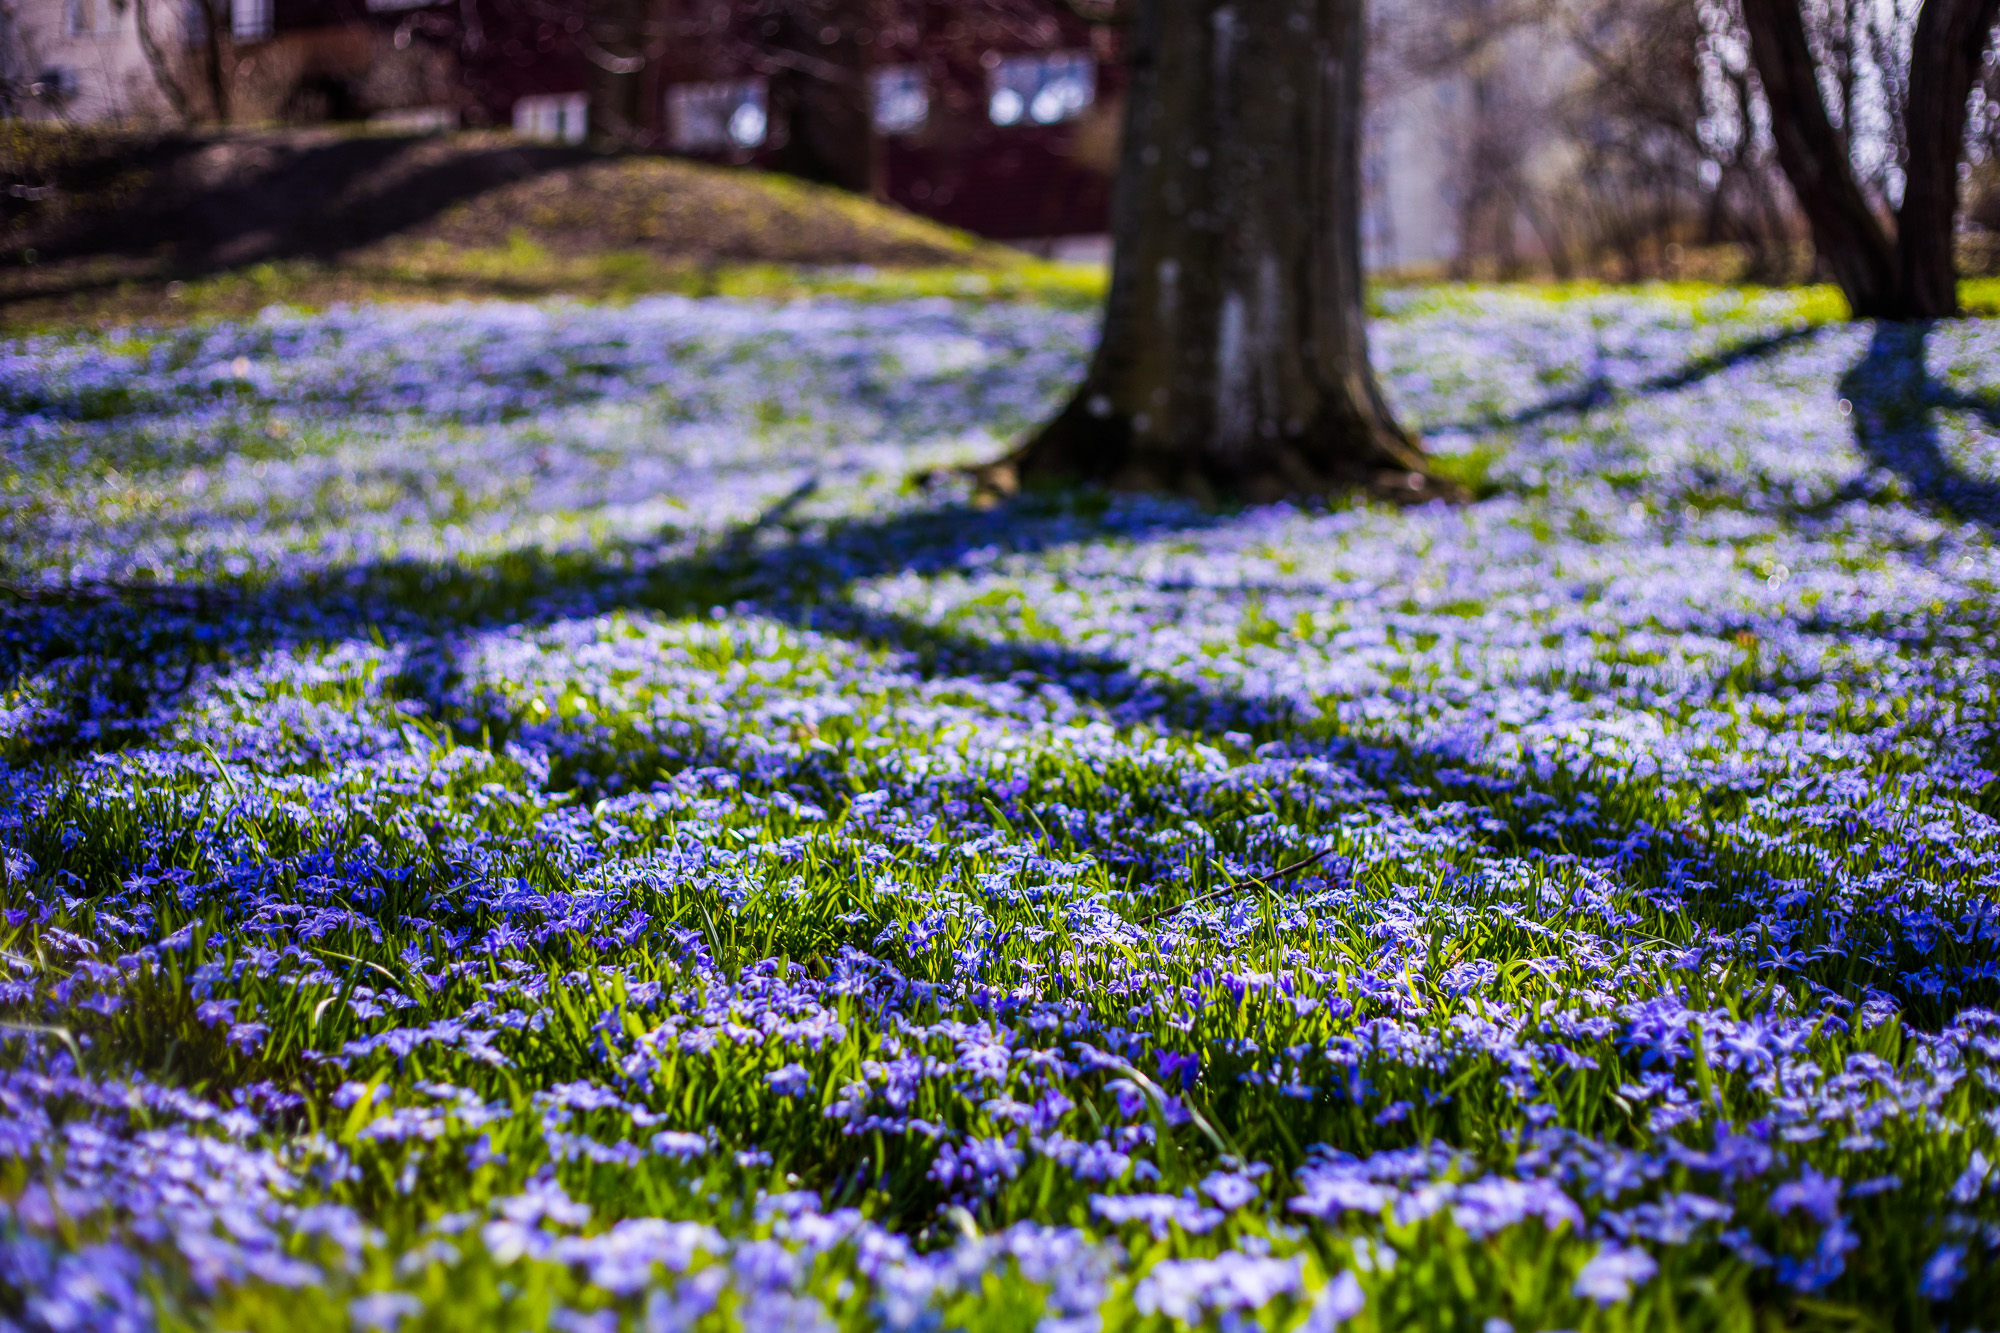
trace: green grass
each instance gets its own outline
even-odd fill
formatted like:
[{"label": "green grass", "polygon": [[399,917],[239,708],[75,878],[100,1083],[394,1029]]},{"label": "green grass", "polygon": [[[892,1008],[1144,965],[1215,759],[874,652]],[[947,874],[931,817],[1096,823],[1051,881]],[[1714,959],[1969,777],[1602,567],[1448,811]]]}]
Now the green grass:
[{"label": "green grass", "polygon": [[[108,1239],[143,1251],[162,1322],[187,1329],[353,1328],[357,1295],[395,1290],[422,1301],[403,1329],[540,1328],[599,1310],[633,1331],[668,1322],[663,1296],[612,1291],[568,1248],[525,1254],[504,1215],[550,1179],[590,1215],[531,1231],[575,1247],[639,1219],[710,1224],[739,1249],[645,1265],[646,1286],[684,1293],[785,1228],[755,1201],[799,1189],[970,1275],[931,1311],[942,1329],[1030,1328],[1051,1298],[1045,1281],[976,1240],[1063,1226],[1062,1252],[1115,1241],[1099,1313],[1107,1329],[1173,1328],[1141,1305],[1160,1264],[1263,1251],[1297,1262],[1305,1290],[1259,1306],[1253,1323],[1296,1333],[1328,1279],[1349,1275],[1367,1298],[1351,1329],[1832,1330],[1977,1327],[2000,1285],[1990,1248],[2000,1191],[1951,1197],[1996,1139],[1992,895],[1994,567],[1990,534],[1888,497],[1814,508],[1856,466],[1823,349],[1860,331],[1775,342],[1813,297],[1587,290],[1572,299],[1637,331],[1657,393],[1616,395],[1542,436],[1472,425],[1443,467],[1494,501],[1457,510],[1204,513],[1103,496],[1031,497],[994,511],[897,489],[905,452],[840,461],[905,420],[925,448],[935,419],[874,415],[898,388],[838,338],[827,370],[772,323],[675,343],[616,308],[539,322],[496,311],[392,328],[398,361],[540,400],[532,417],[369,410],[371,329],[315,344],[298,324],[59,345],[15,400],[56,423],[24,438],[11,504],[82,535],[40,557],[57,574],[119,540],[132,509],[167,513],[128,547],[216,597],[183,604],[172,589],[6,602],[4,849],[0,958],[7,968],[0,1081],[29,1132],[0,1142],[5,1223],[68,1254]],[[51,1183],[144,1134],[271,1153],[296,1179],[254,1199],[344,1210],[369,1230],[352,1266],[303,1230],[283,1245],[325,1269],[300,1291],[253,1279],[202,1286],[186,1256],[73,1190],[59,1223],[32,1220]],[[1381,343],[1424,420],[1515,416],[1595,367],[1592,328],[1533,298],[1442,289],[1394,316]],[[1422,1147],[1464,1155],[1415,1181],[1559,1180],[1578,1214],[1477,1233],[1450,1207],[1305,1216],[1289,1204],[1316,1164]],[[1575,1290],[1609,1210],[1694,1193],[1733,1209],[1668,1244],[1630,1300],[1600,1304]],[[1046,1130],[1130,1159],[1096,1180],[1042,1149],[970,1190],[937,1177],[942,1147],[1027,1133],[1020,1114],[1049,1094]],[[853,314],[859,338],[1077,338],[1073,314],[930,306]],[[1096,1196],[1189,1192],[1250,1161],[1257,1197],[1204,1231],[1103,1221]],[[882,1289],[858,1241],[801,1257],[795,1285],[845,1330],[879,1326]],[[1745,1255],[1804,1261],[1835,1231],[1780,1196],[1814,1171],[1846,1182],[1838,1215],[1857,1243],[1817,1291]],[[311,376],[276,390],[187,388],[190,428],[155,404],[164,373],[195,354]],[[244,1118],[16,1090],[73,1060],[82,1073],[201,1097]],[[549,508],[668,459],[672,526]],[[1015,372],[1014,411],[1057,390],[1080,344],[1037,385],[1002,359],[908,393],[919,409]],[[696,1329],[777,1326],[740,1281]],[[758,294],[817,295],[879,274],[745,276]],[[608,364],[650,386],[633,401],[558,397]],[[231,523],[269,541],[235,574],[201,562]],[[1924,1268],[1950,1242],[1974,1245],[1953,1293],[1926,1295]],[[379,512],[381,546],[317,572],[311,560]],[[1770,1150],[1757,1170],[1703,1166],[1720,1139]],[[1936,345],[1983,371],[1986,330],[1962,326]],[[1818,420],[1829,469],[1771,430]],[[490,520],[479,540],[437,557],[423,541]],[[760,463],[758,523],[727,521]],[[610,1101],[561,1111],[551,1097],[578,1083]],[[664,1131],[703,1140],[687,1158],[648,1147]],[[24,1309],[33,1279],[5,1278],[0,1310]],[[960,295],[943,269],[902,295]],[[333,405],[279,433],[297,401]],[[791,487],[841,465],[826,494]],[[855,1104],[889,1119],[852,1133]],[[799,1064],[797,1097],[768,1077]]]},{"label": "green grass", "polygon": [[1069,309],[1094,309],[1102,302],[1106,278],[1100,266],[1043,261],[1024,256],[1001,263],[934,267],[806,266],[763,263],[687,264],[636,250],[557,257],[539,245],[525,243],[502,248],[425,247],[388,261],[350,265],[301,260],[261,264],[247,270],[165,283],[129,280],[76,296],[23,297],[0,309],[0,331],[17,335],[106,328],[137,322],[149,325],[195,323],[250,315],[274,306],[314,312],[335,304],[423,302],[458,299],[571,299],[618,302],[659,294],[789,300],[821,298],[883,302],[936,296],[969,301],[1031,300]]}]

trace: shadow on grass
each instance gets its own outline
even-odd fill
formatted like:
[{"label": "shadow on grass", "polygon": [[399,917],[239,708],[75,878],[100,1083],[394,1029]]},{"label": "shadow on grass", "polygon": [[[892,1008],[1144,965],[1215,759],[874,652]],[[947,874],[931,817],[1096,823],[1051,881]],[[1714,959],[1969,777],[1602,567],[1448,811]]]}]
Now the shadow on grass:
[{"label": "shadow on grass", "polygon": [[1960,411],[1976,416],[1988,431],[2000,433],[2000,400],[1958,391],[1932,378],[1926,365],[1926,347],[1936,325],[1927,321],[1898,322],[1880,321],[1875,325],[1867,353],[1840,381],[1839,390],[1853,405],[1853,427],[1857,445],[1870,460],[1896,473],[1916,496],[1957,516],[1989,527],[2000,526],[2000,483],[1968,475],[1945,454],[1937,420],[1939,411]]},{"label": "shadow on grass", "polygon": [[[1839,393],[1853,404],[1853,435],[1863,455],[1898,475],[1916,498],[1958,518],[2000,527],[2000,482],[1969,475],[1945,454],[1937,418],[1939,412],[1964,412],[1978,418],[1988,431],[2000,433],[2000,398],[1963,392],[1937,381],[1928,372],[1924,353],[1936,322],[1876,322],[1865,356],[1839,380]],[[1476,433],[1529,426],[1639,397],[1676,392],[1738,366],[1765,359],[1814,338],[1821,328],[1809,325],[1735,342],[1625,389],[1618,389],[1601,370],[1584,386],[1506,415],[1497,414],[1431,426],[1431,431]],[[1811,511],[1820,513],[1869,493],[1865,473]]]},{"label": "shadow on grass", "polygon": [[[547,144],[510,144],[424,161],[410,161],[429,140],[420,136],[355,136],[301,144],[276,136],[247,135],[213,140],[176,135],[147,146],[143,167],[153,185],[136,197],[39,244],[42,265],[123,259],[150,265],[146,280],[195,279],[262,264],[294,260],[330,261],[431,221],[455,205],[502,186],[603,158],[591,149]],[[0,305],[84,295],[119,287],[136,275],[123,272],[108,276],[87,271],[54,283],[0,283]],[[207,175],[200,158],[217,154],[244,160],[240,178],[213,190],[172,184]],[[83,183],[135,168],[132,162],[108,157]],[[19,268],[9,259],[0,268]]]},{"label": "shadow on grass", "polygon": [[[391,691],[474,745],[490,722],[492,745],[522,724],[509,707],[467,683],[464,655],[481,632],[539,627],[623,611],[677,620],[712,614],[764,618],[902,656],[904,667],[932,678],[1053,683],[1102,708],[1117,725],[1140,724],[1229,744],[1277,741],[1319,749],[1332,745],[1399,808],[1412,809],[1432,798],[1465,803],[1492,852],[1504,855],[1613,857],[1643,884],[1675,872],[1718,885],[1694,912],[1704,926],[1734,929],[1751,920],[1770,857],[1714,845],[1677,812],[1676,791],[1591,770],[1515,771],[1405,738],[1346,732],[1332,716],[1303,712],[1291,700],[1151,675],[1118,655],[1049,642],[993,639],[862,604],[855,585],[904,571],[926,576],[986,564],[992,554],[1028,554],[1088,541],[1166,538],[1219,521],[1192,508],[1123,508],[1029,497],[989,511],[948,503],[884,518],[808,526],[795,521],[803,487],[760,518],[698,552],[647,564],[643,543],[567,554],[521,548],[467,566],[403,561],[354,565],[253,588],[207,588],[206,599],[175,606],[108,595],[93,603],[46,606],[5,634],[5,670],[60,678],[69,715],[12,759],[18,764],[56,764],[92,753],[145,745],[172,716],[203,663],[245,664],[272,650],[371,637],[403,650]],[[642,785],[698,760],[665,750],[642,755],[575,755],[564,761],[582,773],[596,762],[613,763]],[[1593,809],[1587,826],[1554,830],[1542,822],[1549,809]],[[1929,1002],[1911,996],[1923,1018],[1981,997]],[[1898,971],[1870,966],[1872,984],[1894,985]]]},{"label": "shadow on grass", "polygon": [[[634,611],[676,620],[726,608],[885,647],[925,643],[924,660],[965,659],[973,644],[866,612],[850,599],[853,584],[901,572],[934,575],[959,565],[968,554],[1030,554],[1068,543],[1123,537],[1145,538],[1208,525],[1216,518],[1188,507],[1111,511],[1097,497],[1075,504],[1030,497],[988,510],[954,502],[874,520],[842,520],[806,528],[794,522],[797,508],[814,490],[807,482],[757,518],[690,554],[657,561],[646,542],[630,541],[577,552],[520,547],[462,563],[396,559],[322,568],[285,579],[163,587],[104,585],[63,592],[0,591],[15,607],[0,623],[0,673],[20,679],[44,673],[63,676],[63,704],[38,742],[16,753],[17,762],[40,762],[145,745],[207,664],[251,662],[268,651],[375,636],[403,651],[402,696],[437,702],[458,675],[458,643],[482,632]],[[1032,656],[1061,651],[1039,643],[1021,647]]]},{"label": "shadow on grass", "polygon": [[1508,414],[1497,413],[1431,426],[1431,431],[1472,433],[1529,426],[1563,415],[1580,414],[1627,399],[1675,392],[1741,365],[1761,361],[1812,338],[1819,330],[1817,326],[1805,326],[1735,341],[1693,359],[1672,370],[1652,376],[1629,388],[1619,389],[1600,366],[1585,385]]}]

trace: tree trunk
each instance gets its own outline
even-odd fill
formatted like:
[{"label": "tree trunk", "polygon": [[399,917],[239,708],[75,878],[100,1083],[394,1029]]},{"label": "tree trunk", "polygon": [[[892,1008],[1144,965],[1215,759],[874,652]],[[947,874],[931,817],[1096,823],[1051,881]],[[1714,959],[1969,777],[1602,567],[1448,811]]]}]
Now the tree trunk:
[{"label": "tree trunk", "polygon": [[1985,48],[2000,14],[2000,0],[1926,0],[1914,33],[1905,122],[1907,151],[1904,195],[1898,215],[1898,276],[1914,312],[1923,318],[1958,314],[1953,240],[1959,190],[1958,166],[1963,149],[1970,91],[1979,73]]},{"label": "tree trunk", "polygon": [[200,39],[200,68],[209,103],[208,110],[213,122],[227,126],[232,120],[233,65],[233,14],[230,0],[194,0],[204,26]]},{"label": "tree trunk", "polygon": [[[146,0],[134,0],[135,26],[138,43],[159,90],[166,100],[175,118],[183,125],[193,123],[192,99],[182,82],[166,49],[161,46],[158,36],[153,30],[151,17]],[[176,26],[168,39],[183,47],[187,45],[184,31]]]},{"label": "tree trunk", "polygon": [[1918,319],[1950,317],[1958,312],[1952,240],[1969,94],[2000,9],[2000,0],[1925,0],[1914,35],[1904,127],[1908,148],[1904,194],[1893,237],[1868,200],[1854,174],[1846,136],[1833,125],[1823,99],[1798,0],[1742,0],[1752,55],[1766,94],[1779,161],[1809,223],[1816,252],[1846,294],[1855,318]]},{"label": "tree trunk", "polygon": [[1262,500],[1364,486],[1415,499],[1454,489],[1427,476],[1420,448],[1392,419],[1367,362],[1359,226],[1363,0],[1238,0],[1145,0],[1130,34],[1131,79],[1114,216],[1114,265],[1101,342],[1084,384],[1066,408],[1018,453],[987,473],[990,482],[1077,480],[1219,498]]},{"label": "tree trunk", "polygon": [[867,25],[867,10],[858,0],[783,0],[778,6],[780,28],[764,53],[775,66],[769,79],[771,124],[780,137],[774,143],[769,165],[780,172],[864,194],[874,194],[876,149],[860,31]]},{"label": "tree trunk", "polygon": [[650,7],[641,0],[595,0],[584,9],[584,24],[571,38],[587,63],[588,135],[595,143],[624,148],[641,142],[644,132],[645,69],[648,61],[646,24]]},{"label": "tree trunk", "polygon": [[1817,68],[1810,49],[1798,0],[1741,0],[1753,59],[1771,111],[1771,125],[1779,161],[1807,220],[1816,251],[1846,294],[1855,318],[1901,318],[1895,257],[1890,236],[1869,204],[1853,174],[1845,135],[1834,127],[1820,91]]}]

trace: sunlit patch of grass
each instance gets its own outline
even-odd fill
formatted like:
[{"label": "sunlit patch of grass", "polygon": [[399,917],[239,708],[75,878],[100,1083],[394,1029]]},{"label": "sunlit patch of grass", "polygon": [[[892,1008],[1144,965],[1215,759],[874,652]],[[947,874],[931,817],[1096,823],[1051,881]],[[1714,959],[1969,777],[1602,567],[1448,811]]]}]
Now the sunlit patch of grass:
[{"label": "sunlit patch of grass", "polygon": [[1502,487],[1493,477],[1493,467],[1505,454],[1505,448],[1491,441],[1479,441],[1448,452],[1432,452],[1428,455],[1431,469],[1440,476],[1457,483],[1476,499],[1483,499],[1497,493]]},{"label": "sunlit patch of grass", "polygon": [[18,299],[0,311],[0,327],[12,334],[210,321],[257,313],[274,305],[309,312],[337,304],[430,302],[442,299],[573,299],[617,302],[657,293],[786,301],[818,298],[878,302],[934,297],[970,302],[1029,301],[1078,310],[1094,309],[1102,300],[1107,278],[1102,267],[1005,256],[980,264],[907,268],[854,266],[821,267],[759,263],[692,264],[635,250],[560,255],[527,241],[502,248],[463,248],[432,244],[377,261],[336,264],[304,260],[258,265],[254,270],[163,283],[131,281],[88,296]]},{"label": "sunlit patch of grass", "polygon": [[2000,277],[1964,278],[1959,282],[1959,299],[1964,312],[1969,316],[1985,318],[2000,318]]}]

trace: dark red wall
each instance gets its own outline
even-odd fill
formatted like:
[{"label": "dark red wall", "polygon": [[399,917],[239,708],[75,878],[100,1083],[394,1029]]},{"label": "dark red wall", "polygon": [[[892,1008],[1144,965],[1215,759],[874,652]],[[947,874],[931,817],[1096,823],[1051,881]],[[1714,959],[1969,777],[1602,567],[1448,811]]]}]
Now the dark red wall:
[{"label": "dark red wall", "polygon": [[[1124,82],[1120,30],[1087,22],[1059,0],[654,0],[647,28],[648,62],[641,75],[639,146],[667,151],[665,89],[674,83],[782,75],[798,54],[817,61],[819,51],[791,52],[774,47],[774,5],[820,6],[847,26],[829,52],[846,65],[921,64],[930,94],[930,119],[917,133],[877,137],[873,150],[875,193],[913,211],[991,237],[1011,240],[1106,231]],[[467,124],[510,125],[514,102],[523,96],[585,91],[594,73],[576,38],[592,0],[447,0],[413,9],[370,13],[364,0],[277,0],[276,19],[281,31],[362,24],[455,49],[461,73],[461,112]],[[1054,125],[994,126],[987,115],[987,61],[1004,55],[1087,50],[1096,56],[1096,102],[1074,120]],[[769,141],[757,151],[708,155],[714,161],[771,167],[780,155]],[[773,123],[773,140],[791,128]]]}]

